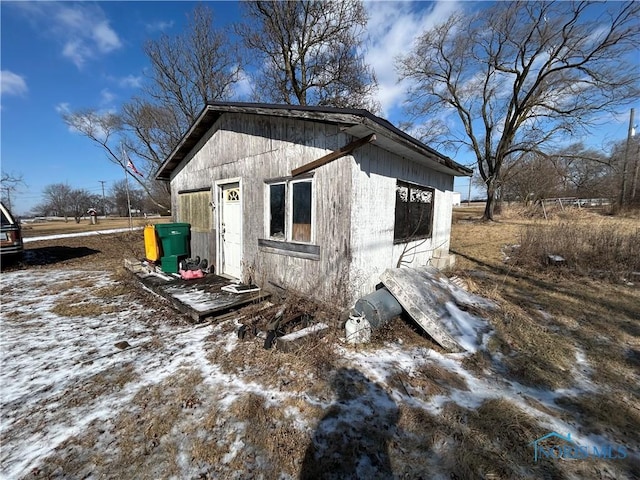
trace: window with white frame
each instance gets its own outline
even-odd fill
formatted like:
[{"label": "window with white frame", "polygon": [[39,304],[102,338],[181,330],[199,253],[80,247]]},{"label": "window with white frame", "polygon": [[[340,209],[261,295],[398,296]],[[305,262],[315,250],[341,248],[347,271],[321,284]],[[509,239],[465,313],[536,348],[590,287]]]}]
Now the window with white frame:
[{"label": "window with white frame", "polygon": [[311,178],[297,180],[290,179],[267,184],[268,201],[267,232],[270,239],[292,242],[309,243],[313,242],[313,182]]}]

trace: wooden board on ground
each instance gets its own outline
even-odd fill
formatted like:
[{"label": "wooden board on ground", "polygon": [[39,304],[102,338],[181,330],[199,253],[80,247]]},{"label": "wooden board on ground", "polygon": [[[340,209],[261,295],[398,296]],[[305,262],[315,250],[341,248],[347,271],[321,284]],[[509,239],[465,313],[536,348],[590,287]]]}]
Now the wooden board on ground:
[{"label": "wooden board on ground", "polygon": [[438,321],[441,315],[439,305],[447,301],[441,294],[441,290],[435,287],[429,272],[405,267],[393,269],[387,269],[380,277],[382,282],[404,309],[432,339],[448,351],[454,353],[465,351]]},{"label": "wooden board on ground", "polygon": [[214,274],[208,274],[202,279],[184,280],[180,278],[162,277],[153,274],[135,273],[142,283],[156,293],[170,300],[176,309],[189,316],[197,323],[208,317],[216,317],[251,303],[256,303],[266,299],[271,295],[260,291],[254,291],[247,293],[237,294],[221,291],[222,287],[229,284],[229,280]]}]

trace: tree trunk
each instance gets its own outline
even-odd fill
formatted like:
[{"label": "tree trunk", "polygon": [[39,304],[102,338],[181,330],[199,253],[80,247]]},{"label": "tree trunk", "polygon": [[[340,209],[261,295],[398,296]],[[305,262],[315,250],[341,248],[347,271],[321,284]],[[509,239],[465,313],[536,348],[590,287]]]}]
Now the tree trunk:
[{"label": "tree trunk", "polygon": [[496,200],[496,191],[493,178],[489,178],[487,182],[487,197],[483,220],[490,221],[494,221],[494,211]]}]

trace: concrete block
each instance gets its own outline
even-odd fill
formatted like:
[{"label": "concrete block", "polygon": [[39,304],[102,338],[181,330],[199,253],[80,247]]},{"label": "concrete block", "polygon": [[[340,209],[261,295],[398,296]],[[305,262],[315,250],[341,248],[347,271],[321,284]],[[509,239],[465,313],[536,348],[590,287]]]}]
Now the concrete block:
[{"label": "concrete block", "polygon": [[446,270],[452,268],[455,264],[455,255],[451,254],[446,255],[448,256],[439,257],[435,257],[431,259],[431,265],[440,270]]},{"label": "concrete block", "polygon": [[449,253],[448,250],[441,248],[437,248],[439,249],[434,250],[432,257],[435,258],[443,258],[447,256],[448,256]]}]

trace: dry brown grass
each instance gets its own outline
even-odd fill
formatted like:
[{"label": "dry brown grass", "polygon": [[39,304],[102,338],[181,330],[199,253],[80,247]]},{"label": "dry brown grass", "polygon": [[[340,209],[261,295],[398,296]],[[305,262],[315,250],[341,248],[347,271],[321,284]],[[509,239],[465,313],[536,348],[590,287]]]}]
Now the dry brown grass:
[{"label": "dry brown grass", "polygon": [[395,467],[394,473],[404,474],[404,478],[417,478],[434,469],[448,473],[451,478],[462,479],[480,478],[491,479],[533,478],[564,478],[555,464],[535,465],[531,462],[531,450],[528,443],[546,433],[533,417],[506,400],[495,399],[486,401],[476,409],[468,409],[453,403],[446,404],[439,415],[429,414],[419,407],[401,406],[399,422],[399,443],[404,444],[410,439],[413,448],[407,450],[401,449],[394,450]]},{"label": "dry brown grass", "polygon": [[388,376],[386,382],[392,388],[400,392],[404,392],[413,397],[425,399],[434,395],[447,395],[454,389],[465,391],[469,390],[468,386],[464,378],[458,374],[438,365],[430,363],[426,363],[417,367],[413,375],[409,375],[401,371],[395,371]]},{"label": "dry brown grass", "polygon": [[138,377],[133,366],[129,364],[121,366],[114,366],[109,369],[86,378],[80,386],[64,393],[62,404],[67,408],[72,408],[91,403],[98,397],[116,392],[120,390],[127,384],[137,380]]},{"label": "dry brown grass", "polygon": [[500,353],[505,356],[504,363],[511,375],[524,384],[552,389],[569,386],[572,381],[570,373],[571,366],[575,357],[575,352],[571,339],[550,330],[541,325],[538,317],[532,315],[525,309],[512,305],[504,301],[502,310],[490,315],[495,332],[488,345],[490,353]]},{"label": "dry brown grass", "polygon": [[257,457],[264,475],[268,478],[277,478],[283,473],[295,477],[300,469],[300,452],[304,450],[309,443],[309,435],[295,427],[293,418],[289,418],[284,414],[286,405],[267,406],[263,396],[253,393],[248,393],[235,402],[230,408],[229,412],[233,417],[245,423],[244,442],[249,446],[233,459],[232,465],[251,476]]},{"label": "dry brown grass", "polygon": [[[573,248],[584,243],[577,237],[581,235],[607,246],[600,255],[624,259],[623,264],[637,266],[635,249],[640,248],[637,236],[640,222],[636,217],[610,217],[588,211],[568,211],[543,224],[539,219],[525,218],[519,213],[508,210],[493,223],[472,221],[454,224],[451,249],[458,253],[457,274],[473,280],[472,289],[493,299],[500,305],[500,310],[489,317],[496,333],[489,343],[490,358],[478,353],[464,362],[478,372],[495,369],[495,363],[505,366],[511,378],[525,384],[548,389],[577,387],[577,372],[601,393],[584,393],[560,399],[555,409],[528,398],[532,407],[568,421],[584,425],[588,432],[601,433],[620,444],[637,443],[639,391],[637,387],[640,346],[640,291],[637,280],[634,286],[612,282],[605,278],[585,277],[579,268],[562,271],[539,262],[534,266],[530,263],[504,263],[503,253],[505,245],[520,244],[522,231],[543,229],[549,233],[548,238],[561,237]],[[609,465],[593,461],[585,461],[563,465],[563,472],[581,476],[610,471],[611,478],[632,478],[633,463]],[[590,269],[612,268],[609,258],[601,261],[597,255],[590,257]],[[586,357],[587,365],[576,363],[576,355],[581,351]],[[503,478],[508,475],[510,467],[494,472]],[[526,443],[525,435],[536,435],[523,432],[520,444]],[[532,236],[529,247],[538,249]],[[625,255],[620,255],[619,245],[624,247]]]},{"label": "dry brown grass", "polygon": [[528,477],[541,474],[546,475],[557,469],[552,465],[539,466],[532,468],[525,467],[531,465],[531,450],[525,440],[538,438],[546,432],[540,427],[535,419],[506,400],[496,399],[486,401],[476,410],[465,409],[457,405],[449,404],[443,411],[443,422],[449,438],[453,440],[457,454],[446,459],[450,470],[459,478],[499,478],[503,479]]},{"label": "dry brown grass", "polygon": [[575,397],[563,397],[556,400],[558,405],[575,414],[587,432],[599,435],[605,435],[614,433],[621,443],[634,450],[640,442],[640,411],[635,400],[629,395],[594,394],[594,395]]},{"label": "dry brown grass", "polygon": [[513,252],[513,263],[539,269],[548,269],[549,255],[560,255],[566,262],[557,270],[562,273],[567,269],[580,274],[611,278],[618,281],[622,278],[630,279],[632,272],[640,272],[640,222],[633,222],[626,220],[602,223],[579,223],[574,220],[564,220],[558,223],[548,224],[538,223],[526,226],[521,234],[520,247]]},{"label": "dry brown grass", "polygon": [[64,298],[59,300],[50,310],[53,313],[59,316],[68,317],[96,317],[105,314],[114,313],[120,310],[119,306],[100,303],[96,303],[91,299],[84,297],[84,301],[78,302],[79,298],[75,294],[69,298]]},{"label": "dry brown grass", "polygon": [[[179,474],[180,470],[177,464],[180,438],[172,434],[174,427],[182,421],[189,411],[198,407],[201,402],[198,391],[203,379],[200,371],[190,370],[179,370],[174,375],[138,392],[134,397],[132,407],[122,413],[114,420],[113,429],[110,434],[114,440],[111,447],[112,452],[104,452],[104,458],[95,460],[102,463],[117,466],[114,475],[120,478],[139,478],[148,479]],[[109,458],[113,455],[117,458]]]}]

